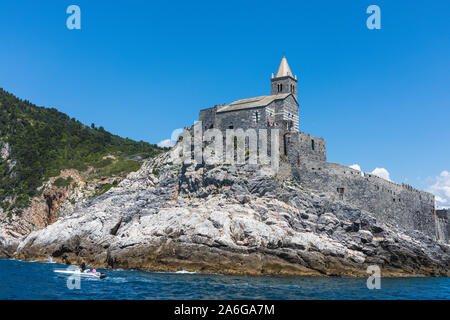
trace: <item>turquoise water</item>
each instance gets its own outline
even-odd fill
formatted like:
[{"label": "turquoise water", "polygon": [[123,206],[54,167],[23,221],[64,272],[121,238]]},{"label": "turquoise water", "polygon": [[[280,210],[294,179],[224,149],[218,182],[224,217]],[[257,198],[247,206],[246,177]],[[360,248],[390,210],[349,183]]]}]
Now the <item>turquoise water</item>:
[{"label": "turquoise water", "polygon": [[441,299],[450,300],[450,278],[398,278],[381,280],[381,290],[369,290],[366,286],[366,279],[342,278],[285,278],[263,277],[246,277],[175,273],[155,273],[136,271],[112,270],[98,270],[107,274],[107,279],[81,279],[80,288],[71,290],[67,287],[68,275],[55,273],[53,269],[66,269],[66,265],[0,259],[0,299]]}]

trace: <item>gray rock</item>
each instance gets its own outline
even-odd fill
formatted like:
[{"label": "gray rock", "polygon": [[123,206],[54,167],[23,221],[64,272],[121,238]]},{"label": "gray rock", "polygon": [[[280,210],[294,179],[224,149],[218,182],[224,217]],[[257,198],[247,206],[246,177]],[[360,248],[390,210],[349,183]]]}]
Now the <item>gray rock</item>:
[{"label": "gray rock", "polygon": [[[170,151],[156,159],[145,161],[139,171],[131,173],[125,180],[102,196],[76,209],[73,214],[63,217],[51,225],[14,242],[0,238],[0,255],[27,260],[45,260],[49,255],[64,263],[77,263],[82,257],[91,264],[98,267],[127,268],[161,271],[185,270],[231,274],[316,275],[367,276],[366,267],[375,261],[382,262],[383,275],[433,275],[448,276],[450,268],[449,246],[437,242],[421,233],[412,233],[376,220],[372,215],[333,199],[323,192],[318,196],[312,191],[269,174],[264,170],[247,166],[205,166],[194,163],[182,166],[174,164]],[[157,166],[160,174],[156,178],[152,172]]]}]

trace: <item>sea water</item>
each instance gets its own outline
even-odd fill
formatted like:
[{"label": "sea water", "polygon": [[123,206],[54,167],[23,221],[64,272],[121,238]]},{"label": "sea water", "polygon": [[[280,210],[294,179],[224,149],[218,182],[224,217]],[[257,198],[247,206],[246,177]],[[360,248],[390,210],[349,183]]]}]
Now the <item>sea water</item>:
[{"label": "sea water", "polygon": [[0,299],[441,299],[450,300],[450,278],[381,278],[381,288],[369,290],[366,283],[367,279],[361,278],[324,278],[298,277],[292,278],[235,276],[196,274],[181,271],[177,273],[157,273],[128,270],[118,270],[98,269],[96,270],[107,274],[107,279],[87,278],[80,278],[79,289],[70,284],[69,275],[55,273],[54,269],[63,269],[69,267],[55,263],[24,262],[14,260],[0,259]]}]

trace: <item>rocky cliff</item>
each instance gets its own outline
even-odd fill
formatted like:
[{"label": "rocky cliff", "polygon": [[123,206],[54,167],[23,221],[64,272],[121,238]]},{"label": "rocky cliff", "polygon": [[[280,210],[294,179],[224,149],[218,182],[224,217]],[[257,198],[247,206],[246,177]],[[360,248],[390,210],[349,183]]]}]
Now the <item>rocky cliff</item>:
[{"label": "rocky cliff", "polygon": [[[23,235],[52,223],[58,218],[58,211],[69,198],[77,203],[80,198],[76,196],[77,192],[72,192],[67,187],[72,187],[80,191],[72,180],[83,180],[90,185],[102,185],[101,180],[112,178],[116,181],[131,171],[136,171],[140,166],[139,161],[134,161],[159,154],[162,150],[156,146],[142,141],[138,142],[111,134],[102,127],[96,127],[94,123],[89,127],[63,113],[53,108],[39,107],[25,100],[20,99],[0,88],[0,224],[15,224],[18,228],[10,227],[8,232]],[[49,186],[49,182],[54,183],[56,188]]]},{"label": "rocky cliff", "polygon": [[159,154],[162,150],[156,146],[143,142],[138,142],[111,134],[102,127],[96,127],[94,123],[89,127],[53,108],[39,107],[25,100],[20,99],[0,88],[0,237],[7,243],[26,236],[32,231],[41,230],[61,218],[71,214],[75,209],[84,205],[87,201],[100,195],[123,180],[128,173],[139,169],[142,159]]},{"label": "rocky cliff", "polygon": [[140,170],[130,173],[125,180],[104,194],[76,208],[71,212],[45,228],[18,239],[0,237],[0,255],[27,260],[46,260],[49,256],[66,263],[78,263],[82,258],[95,267],[128,268],[156,271],[171,271],[184,270],[223,274],[335,276],[367,276],[366,270],[369,265],[379,265],[383,276],[450,276],[449,246],[435,241],[421,232],[405,232],[399,226],[381,223],[370,213],[350,206],[326,194],[312,191],[298,184],[290,175],[274,174],[270,168],[255,166],[206,166],[201,164],[175,165],[170,151],[144,163]]},{"label": "rocky cliff", "polygon": [[[55,222],[60,218],[71,214],[76,208],[80,207],[96,195],[105,186],[109,186],[124,179],[120,176],[87,180],[85,175],[74,169],[67,169],[61,171],[60,175],[51,178],[40,187],[40,194],[32,198],[31,205],[25,208],[18,213],[14,214],[0,209],[0,236],[16,238],[20,238],[27,235],[33,231],[42,229]],[[62,185],[58,185],[58,181],[66,182]]]}]

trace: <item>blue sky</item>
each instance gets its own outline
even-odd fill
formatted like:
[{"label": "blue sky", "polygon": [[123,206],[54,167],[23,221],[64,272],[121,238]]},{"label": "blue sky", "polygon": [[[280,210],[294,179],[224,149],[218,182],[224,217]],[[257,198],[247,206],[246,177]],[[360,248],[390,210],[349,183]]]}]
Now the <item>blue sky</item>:
[{"label": "blue sky", "polygon": [[[55,107],[87,124],[93,123],[119,135],[155,143],[168,138],[174,129],[190,125],[197,119],[199,109],[239,99],[270,93],[270,74],[276,71],[282,56],[286,55],[292,71],[299,77],[300,123],[301,130],[327,139],[328,161],[349,165],[358,163],[364,172],[386,167],[392,180],[398,182],[405,181],[419,188],[431,190],[450,203],[450,166],[449,91],[450,53],[449,1],[396,1],[170,1],[28,1],[16,0],[0,2],[0,86],[22,98],[41,106]],[[81,9],[81,30],[67,30],[66,25],[66,7],[76,3]],[[369,30],[366,26],[366,7],[376,3],[381,9],[381,30]]]}]

